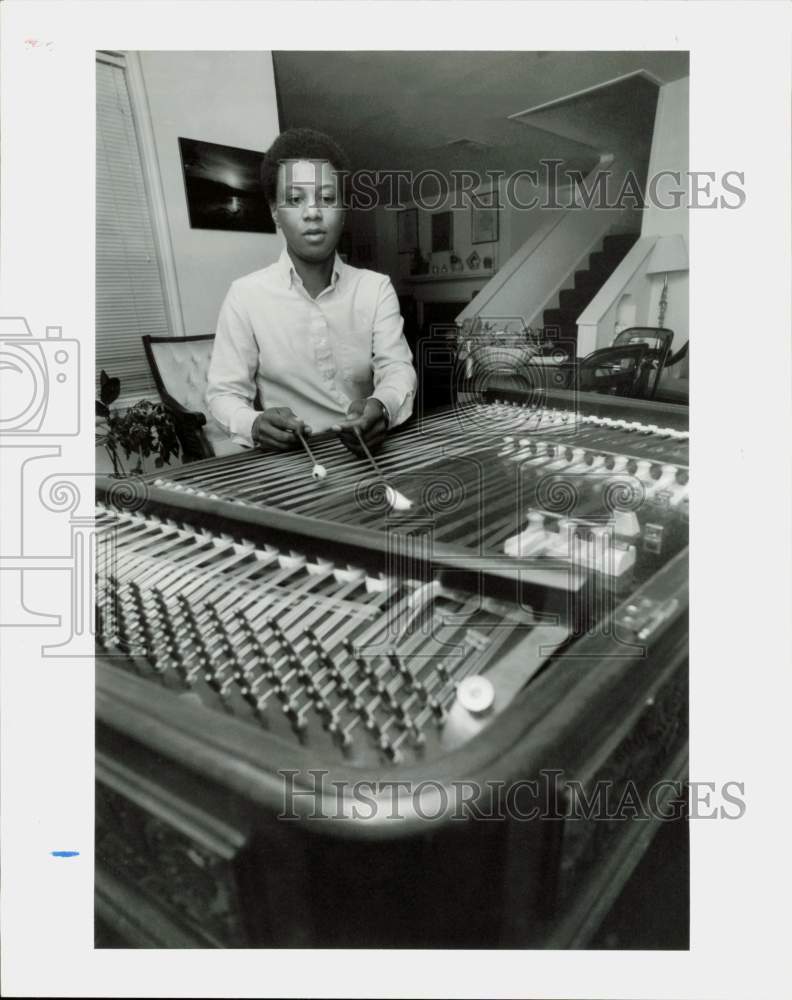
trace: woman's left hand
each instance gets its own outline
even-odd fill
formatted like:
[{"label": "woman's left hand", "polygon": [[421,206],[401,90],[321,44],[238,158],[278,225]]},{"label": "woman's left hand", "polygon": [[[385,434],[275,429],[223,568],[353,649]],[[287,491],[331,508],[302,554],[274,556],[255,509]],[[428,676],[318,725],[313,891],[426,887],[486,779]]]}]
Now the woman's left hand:
[{"label": "woman's left hand", "polygon": [[337,433],[345,446],[356,455],[363,456],[363,451],[354,428],[358,428],[368,448],[373,452],[379,449],[385,438],[387,431],[387,409],[377,398],[370,397],[366,399],[355,400],[349,407],[346,420],[332,426],[332,430]]}]

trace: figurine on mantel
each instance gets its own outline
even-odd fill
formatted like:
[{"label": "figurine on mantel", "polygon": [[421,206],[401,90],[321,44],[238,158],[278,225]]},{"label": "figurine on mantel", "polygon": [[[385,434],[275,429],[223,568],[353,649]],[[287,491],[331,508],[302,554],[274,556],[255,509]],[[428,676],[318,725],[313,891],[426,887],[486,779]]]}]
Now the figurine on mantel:
[{"label": "figurine on mantel", "polygon": [[467,258],[466,261],[468,268],[472,270],[476,270],[479,269],[481,263],[481,259],[478,253],[474,250]]}]

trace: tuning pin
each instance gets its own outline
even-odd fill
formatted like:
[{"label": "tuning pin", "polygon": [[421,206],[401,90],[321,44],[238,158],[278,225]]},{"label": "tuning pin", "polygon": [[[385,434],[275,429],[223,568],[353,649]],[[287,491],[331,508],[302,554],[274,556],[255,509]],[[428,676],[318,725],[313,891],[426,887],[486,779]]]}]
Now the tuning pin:
[{"label": "tuning pin", "polygon": [[387,736],[383,735],[378,742],[379,749],[387,756],[390,761],[396,763],[401,761],[401,753],[391,742]]},{"label": "tuning pin", "polygon": [[411,741],[414,747],[419,748],[425,746],[426,738],[423,732],[414,724],[413,724],[410,730],[410,735]]},{"label": "tuning pin", "polygon": [[301,716],[297,707],[292,698],[287,698],[282,707],[283,714],[291,721],[294,731],[303,731],[307,726],[306,720]]},{"label": "tuning pin", "polygon": [[351,736],[346,730],[341,728],[337,721],[333,721],[327,728],[334,742],[343,750],[345,750],[352,746],[353,741]]},{"label": "tuning pin", "polygon": [[220,679],[214,670],[210,666],[210,669],[204,671],[203,678],[204,682],[210,687],[219,695],[223,698],[223,686]]},{"label": "tuning pin", "polygon": [[196,676],[200,668],[188,669],[187,665],[182,655],[179,647],[174,642],[167,642],[165,646],[166,655],[173,663],[177,674],[185,687],[192,687]]},{"label": "tuning pin", "polygon": [[392,650],[388,653],[388,657],[392,665],[403,680],[411,681],[413,677],[412,671],[410,669],[401,659],[397,651]]},{"label": "tuning pin", "polygon": [[438,725],[442,725],[445,723],[447,714],[445,709],[435,696],[430,696],[427,702],[427,705],[432,712]]},{"label": "tuning pin", "polygon": [[442,662],[438,662],[435,666],[435,670],[438,675],[442,681],[447,681],[450,676],[448,669]]},{"label": "tuning pin", "polygon": [[221,698],[226,699],[230,696],[230,692],[235,682],[233,675],[231,675],[220,681],[220,688],[218,693],[220,694]]},{"label": "tuning pin", "polygon": [[429,702],[429,694],[424,684],[420,681],[416,680],[413,687],[421,702],[425,705]]},{"label": "tuning pin", "polygon": [[327,701],[319,688],[314,686],[309,690],[305,690],[315,711],[319,714],[325,713],[329,708]]},{"label": "tuning pin", "polygon": [[340,696],[347,700],[354,698],[355,694],[354,690],[344,678],[339,682],[338,689]]},{"label": "tuning pin", "polygon": [[237,684],[244,699],[259,716],[263,716],[263,708],[260,699],[256,693],[254,688],[241,671],[236,671],[233,676],[234,680]]}]

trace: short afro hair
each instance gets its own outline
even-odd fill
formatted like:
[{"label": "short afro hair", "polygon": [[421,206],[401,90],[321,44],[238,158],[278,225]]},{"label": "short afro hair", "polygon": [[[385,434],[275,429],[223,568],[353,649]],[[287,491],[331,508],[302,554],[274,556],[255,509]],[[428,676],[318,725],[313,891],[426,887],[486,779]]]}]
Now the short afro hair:
[{"label": "short afro hair", "polygon": [[329,161],[335,170],[340,172],[344,180],[343,189],[349,174],[349,162],[345,153],[333,139],[324,133],[308,128],[292,128],[283,132],[278,136],[264,155],[261,166],[260,176],[263,193],[269,203],[275,202],[277,195],[278,168],[281,162],[292,160],[302,160],[313,161],[318,160]]}]

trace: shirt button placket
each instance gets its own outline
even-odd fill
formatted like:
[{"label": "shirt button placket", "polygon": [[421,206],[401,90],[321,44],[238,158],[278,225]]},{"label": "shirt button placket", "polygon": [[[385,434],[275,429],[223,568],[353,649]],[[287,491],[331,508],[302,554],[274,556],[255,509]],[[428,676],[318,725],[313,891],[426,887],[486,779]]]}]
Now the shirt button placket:
[{"label": "shirt button placket", "polygon": [[327,339],[328,326],[325,318],[318,304],[314,302],[315,311],[312,320],[312,332],[317,366],[326,382],[330,382],[335,375],[334,356]]}]

